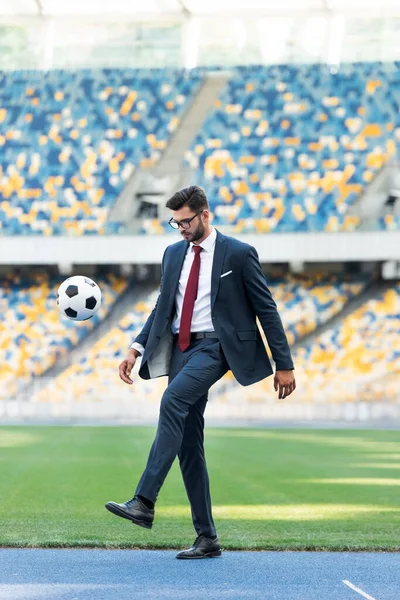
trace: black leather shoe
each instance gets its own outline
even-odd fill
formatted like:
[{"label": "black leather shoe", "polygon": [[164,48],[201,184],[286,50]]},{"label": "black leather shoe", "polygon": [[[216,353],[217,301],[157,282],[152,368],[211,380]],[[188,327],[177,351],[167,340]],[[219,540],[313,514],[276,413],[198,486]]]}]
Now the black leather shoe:
[{"label": "black leather shoe", "polygon": [[199,535],[196,539],[192,547],[189,549],[181,552],[176,555],[176,558],[181,559],[198,559],[219,557],[222,553],[218,538],[214,539],[209,538],[203,535]]},{"label": "black leather shoe", "polygon": [[154,518],[154,509],[147,508],[140,499],[141,498],[133,497],[133,498],[121,504],[111,501],[105,504],[105,508],[116,515],[130,520],[137,525],[146,528],[151,529]]}]

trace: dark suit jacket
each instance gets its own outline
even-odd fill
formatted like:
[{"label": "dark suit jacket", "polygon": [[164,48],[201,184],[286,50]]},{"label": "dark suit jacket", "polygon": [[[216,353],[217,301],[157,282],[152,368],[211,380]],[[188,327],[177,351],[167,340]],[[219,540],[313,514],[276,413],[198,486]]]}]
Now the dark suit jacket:
[{"label": "dark suit jacket", "polygon": [[[211,308],[213,324],[229,366],[238,382],[245,386],[261,380],[272,374],[272,367],[256,322],[257,316],[265,333],[277,370],[289,370],[294,368],[288,343],[276,305],[267,286],[255,248],[234,238],[224,235],[217,230],[217,235],[213,261],[211,285]],[[144,380],[168,374],[173,340],[171,325],[175,312],[175,300],[180,274],[189,242],[182,240],[167,247],[162,260],[160,293],[155,306],[141,332],[135,340],[145,348],[139,374]],[[221,278],[221,274],[232,272]]]}]

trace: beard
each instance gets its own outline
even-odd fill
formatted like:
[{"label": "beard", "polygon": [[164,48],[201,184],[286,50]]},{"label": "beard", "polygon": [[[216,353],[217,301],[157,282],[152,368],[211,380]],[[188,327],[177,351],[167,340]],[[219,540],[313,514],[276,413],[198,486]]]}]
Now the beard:
[{"label": "beard", "polygon": [[200,239],[205,235],[205,228],[202,222],[200,222],[199,225],[195,231],[191,233],[187,232],[188,234],[186,238],[189,242],[195,242]]}]

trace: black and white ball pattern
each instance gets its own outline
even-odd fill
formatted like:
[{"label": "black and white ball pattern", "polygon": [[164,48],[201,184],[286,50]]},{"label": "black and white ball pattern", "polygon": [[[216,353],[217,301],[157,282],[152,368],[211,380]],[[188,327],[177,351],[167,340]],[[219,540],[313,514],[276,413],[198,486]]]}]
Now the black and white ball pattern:
[{"label": "black and white ball pattern", "polygon": [[72,276],[64,281],[59,287],[57,293],[57,303],[60,313],[72,320],[79,321],[83,321],[92,318],[101,306],[101,291],[97,284],[91,279],[85,276]]}]

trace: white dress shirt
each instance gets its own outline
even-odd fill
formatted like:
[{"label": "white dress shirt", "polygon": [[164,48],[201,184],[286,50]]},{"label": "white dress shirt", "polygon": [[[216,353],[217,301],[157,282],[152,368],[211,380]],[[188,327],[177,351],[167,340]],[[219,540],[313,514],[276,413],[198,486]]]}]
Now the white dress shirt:
[{"label": "white dress shirt", "polygon": [[[211,278],[215,246],[217,234],[213,227],[208,237],[199,244],[203,249],[200,255],[200,267],[198,291],[197,297],[195,301],[191,325],[191,332],[209,332],[214,331],[211,316]],[[190,272],[194,258],[193,243],[191,242],[186,253],[181,272],[177,292],[175,298],[176,312],[172,322],[172,333],[178,333],[181,319],[183,302],[186,288]],[[144,347],[138,343],[133,343],[130,348],[135,349],[142,355],[144,351]]]}]

